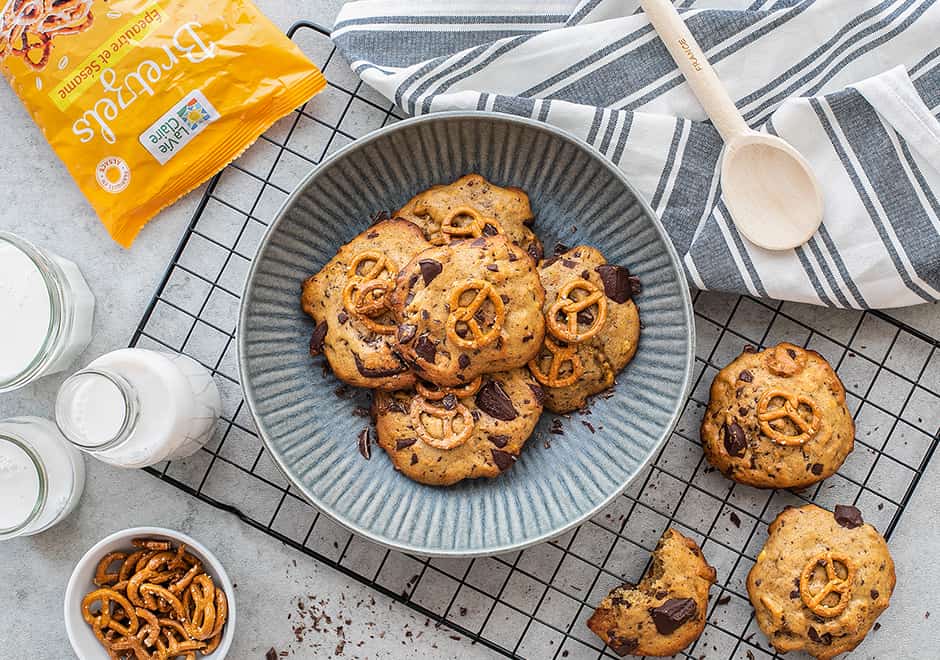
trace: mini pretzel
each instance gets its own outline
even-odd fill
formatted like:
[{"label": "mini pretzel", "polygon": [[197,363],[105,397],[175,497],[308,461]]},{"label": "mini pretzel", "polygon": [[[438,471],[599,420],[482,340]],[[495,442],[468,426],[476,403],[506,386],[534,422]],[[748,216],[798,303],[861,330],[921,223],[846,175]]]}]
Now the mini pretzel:
[{"label": "mini pretzel", "polygon": [[[529,368],[533,375],[540,383],[549,387],[565,387],[573,384],[582,376],[584,371],[581,359],[577,352],[577,346],[573,344],[560,345],[546,336],[544,346],[551,354],[551,361],[547,375],[541,368],[542,354],[538,355],[528,363]],[[571,364],[571,373],[563,378],[558,375],[566,362]]]},{"label": "mini pretzel", "polygon": [[[810,560],[803,569],[800,579],[800,595],[803,602],[813,613],[822,617],[831,618],[839,615],[846,609],[851,598],[855,572],[854,564],[843,554],[830,551],[819,554]],[[818,566],[824,566],[827,577],[827,582],[819,592],[813,594],[810,588],[810,582],[815,571]],[[843,564],[846,569],[847,574],[844,579],[840,579],[835,569],[835,562]],[[826,605],[822,602],[833,593],[839,594],[839,601],[834,605]]]},{"label": "mini pretzel", "polygon": [[[459,402],[453,410],[435,406],[420,397],[416,397],[411,401],[410,416],[415,430],[420,439],[426,444],[437,449],[448,450],[458,447],[466,442],[470,437],[474,429],[475,421],[472,414],[468,408]],[[442,437],[432,436],[428,431],[421,417],[422,413],[442,420]],[[457,433],[455,426],[455,421],[458,416],[463,419],[463,428]]]},{"label": "mini pretzel", "polygon": [[439,401],[445,398],[448,394],[452,394],[459,399],[474,396],[479,390],[482,384],[482,376],[480,376],[465,384],[452,387],[442,387],[435,389],[430,389],[426,384],[421,381],[416,382],[415,388],[419,395],[425,399],[431,401]]},{"label": "mini pretzel", "polygon": [[122,552],[111,552],[104,556],[97,565],[93,581],[96,586],[109,586],[117,583],[120,579],[120,572],[116,573],[108,573],[107,571],[114,562],[120,561],[122,562],[126,560],[127,554]]},{"label": "mini pretzel", "polygon": [[[441,231],[449,240],[455,237],[462,238],[478,238],[484,236],[486,225],[492,226],[495,233],[503,233],[503,229],[496,219],[483,216],[474,208],[467,206],[463,206],[455,208],[445,217],[441,224]],[[454,225],[454,221],[462,215],[472,219],[468,224],[461,226]]]},{"label": "mini pretzel", "polygon": [[[814,437],[819,430],[821,423],[821,419],[816,405],[810,398],[780,389],[772,389],[764,392],[758,402],[757,409],[761,432],[779,445],[794,446],[802,445]],[[784,433],[773,426],[773,421],[788,418],[800,431],[800,435],[791,435]],[[810,408],[812,412],[812,418],[808,423],[798,411],[801,404]],[[777,398],[785,399],[784,405],[774,409],[768,409],[771,401]]]},{"label": "mini pretzel", "polygon": [[[607,304],[605,293],[589,281],[579,278],[568,283],[562,288],[556,301],[550,308],[546,318],[548,327],[552,334],[559,339],[571,343],[576,343],[584,341],[593,337],[600,331],[606,322]],[[596,304],[598,311],[589,328],[583,332],[579,332],[579,325],[578,314]],[[580,300],[576,300],[570,297],[577,290],[588,292],[588,296]],[[563,325],[558,318],[560,314],[565,320]]]},{"label": "mini pretzel", "polygon": [[[487,346],[499,337],[505,318],[505,307],[501,297],[497,293],[488,281],[471,279],[460,284],[452,291],[449,302],[451,310],[446,323],[447,337],[459,347],[477,349]],[[474,316],[488,299],[495,309],[495,316],[492,327],[486,333],[481,329],[480,324]],[[457,332],[457,325],[460,322],[464,323],[473,337],[468,339],[460,336]],[[468,306],[461,306],[460,300],[463,294],[471,291],[477,292]]]},{"label": "mini pretzel", "polygon": [[[388,257],[379,251],[367,250],[357,255],[352,261],[347,269],[347,282],[342,293],[344,307],[348,313],[356,317],[369,329],[377,334],[390,335],[398,331],[395,324],[386,325],[374,320],[374,318],[388,311],[387,298],[393,287],[397,272]],[[368,261],[375,262],[361,274],[358,272],[361,265]],[[381,295],[376,298],[375,291],[381,291]],[[382,278],[383,271],[387,273],[387,278]]]},{"label": "mini pretzel", "polygon": [[[87,594],[83,599],[81,605],[81,612],[84,619],[90,626],[102,629],[109,628],[122,635],[127,636],[136,634],[139,626],[139,621],[135,610],[125,597],[115,590],[107,588],[101,588]],[[128,620],[126,625],[121,623],[112,617],[111,606],[112,602],[117,604],[124,612]],[[94,603],[100,601],[100,609],[97,615],[91,613],[91,607]]]}]

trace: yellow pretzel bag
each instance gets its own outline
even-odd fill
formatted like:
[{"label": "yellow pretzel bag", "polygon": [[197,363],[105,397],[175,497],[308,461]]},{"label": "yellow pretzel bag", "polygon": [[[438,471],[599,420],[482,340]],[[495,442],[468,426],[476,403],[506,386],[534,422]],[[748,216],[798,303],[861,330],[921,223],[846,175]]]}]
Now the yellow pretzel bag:
[{"label": "yellow pretzel bag", "polygon": [[256,140],[269,126],[320,91],[326,83],[321,73],[291,41],[246,0],[0,0],[0,67],[114,239],[127,248],[150,218],[220,170]]}]

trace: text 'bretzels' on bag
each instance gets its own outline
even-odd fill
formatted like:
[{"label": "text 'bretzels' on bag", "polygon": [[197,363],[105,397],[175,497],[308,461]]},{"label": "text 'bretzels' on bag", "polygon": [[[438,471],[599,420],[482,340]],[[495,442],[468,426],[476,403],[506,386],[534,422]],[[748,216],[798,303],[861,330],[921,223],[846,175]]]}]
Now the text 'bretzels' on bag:
[{"label": "text 'bretzels' on bag", "polygon": [[253,143],[267,128],[325,87],[325,78],[300,50],[248,0],[0,0],[0,67],[114,239],[127,248],[150,218],[220,170]]}]

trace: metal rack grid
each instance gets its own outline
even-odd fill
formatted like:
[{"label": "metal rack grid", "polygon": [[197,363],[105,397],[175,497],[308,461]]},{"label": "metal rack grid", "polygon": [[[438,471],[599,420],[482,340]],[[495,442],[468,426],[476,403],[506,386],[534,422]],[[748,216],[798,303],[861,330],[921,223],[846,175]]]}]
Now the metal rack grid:
[{"label": "metal rack grid", "polygon": [[[778,658],[755,624],[745,588],[746,575],[766,537],[767,526],[784,505],[812,501],[830,509],[835,503],[853,503],[889,538],[940,440],[940,342],[882,313],[832,310],[704,292],[694,294],[698,348],[693,391],[675,432],[655,460],[610,507],[588,523],[552,541],[511,555],[471,560],[431,559],[390,551],[352,535],[307,504],[278,471],[256,435],[239,387],[234,344],[239,295],[258,242],[279,206],[299,179],[326,155],[371,130],[400,119],[394,108],[355,77],[318,26],[301,22],[290,35],[324,71],[331,83],[323,93],[276,125],[245,154],[211,182],[157,292],[135,332],[131,345],[184,352],[211,369],[223,393],[224,413],[213,440],[192,458],[147,468],[152,474],[460,633],[508,657],[572,659],[614,657],[584,625],[594,606],[617,583],[639,580],[662,530],[672,525],[696,539],[720,576],[710,598],[707,627],[701,639],[679,657]],[[857,446],[837,475],[802,493],[758,490],[729,482],[706,463],[696,437],[713,375],[746,345],[767,346],[784,339],[819,351],[834,365],[845,384],[857,427]],[[551,442],[565,442],[564,436],[551,436]]]}]

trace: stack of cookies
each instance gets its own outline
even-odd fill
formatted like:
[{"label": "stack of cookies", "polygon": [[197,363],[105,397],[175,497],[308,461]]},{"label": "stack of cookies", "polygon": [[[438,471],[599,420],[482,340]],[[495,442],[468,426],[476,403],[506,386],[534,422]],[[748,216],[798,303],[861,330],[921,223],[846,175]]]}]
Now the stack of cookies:
[{"label": "stack of cookies", "polygon": [[516,188],[502,188],[474,173],[417,194],[389,219],[381,220],[343,246],[327,265],[303,284],[302,307],[317,322],[309,345],[312,355],[324,354],[335,376],[348,384],[372,389],[377,441],[404,476],[429,485],[451,485],[468,478],[495,477],[511,468],[537,424],[544,407],[561,414],[584,406],[588,397],[609,388],[637,350],[640,323],[633,297],[640,285],[624,266],[608,265],[602,254],[592,247],[558,248],[548,260],[532,227],[534,218],[527,194]]}]

